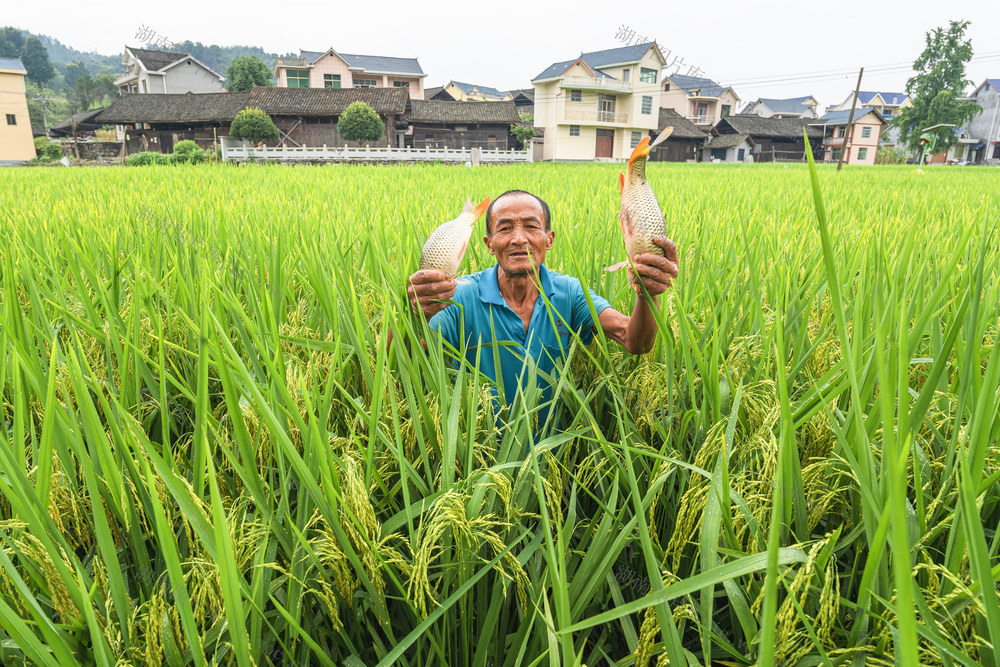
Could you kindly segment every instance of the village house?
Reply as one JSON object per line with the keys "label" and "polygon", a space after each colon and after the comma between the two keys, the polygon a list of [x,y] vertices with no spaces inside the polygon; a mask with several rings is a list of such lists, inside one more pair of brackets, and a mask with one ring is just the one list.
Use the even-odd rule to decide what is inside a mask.
{"label": "village house", "polygon": [[664,59],[655,42],[641,44],[581,54],[575,58],[551,64],[532,80],[534,92],[534,126],[544,138],[541,151],[543,160],[566,160],[625,159],[642,138],[656,129],[659,120],[657,100]]}
{"label": "village house", "polygon": [[362,89],[295,89],[258,86],[247,92],[170,95],[125,95],[113,101],[111,105],[93,120],[102,124],[115,124],[119,130],[119,138],[125,141],[125,154],[146,150],[170,153],[178,141],[191,138],[204,149],[218,145],[218,137],[228,136],[230,124],[240,110],[250,107],[262,109],[271,116],[280,133],[279,139],[265,144],[296,146],[343,146],[348,144],[337,133],[337,124],[340,115],[351,102],[363,101],[371,106],[380,116],[385,124],[385,133],[381,140],[370,142],[372,146],[402,146],[406,125],[404,115],[408,102],[405,90],[400,88]]}
{"label": "village house", "polygon": [[828,112],[809,125],[823,130],[823,160],[827,162],[838,162],[846,145],[847,152],[844,158],[844,164],[859,164],[874,165],[884,120],[879,111],[869,106],[854,110],[854,117],[849,137],[847,132],[850,109]]}
{"label": "village house", "polygon": [[426,76],[416,58],[406,58],[340,53],[332,49],[322,52],[300,50],[298,57],[277,57],[273,71],[276,79],[276,86],[284,88],[401,88],[406,90],[410,99],[424,99],[423,81]]}
{"label": "village house", "polygon": [[534,88],[518,89],[509,91],[513,97],[513,101],[519,112],[522,113],[532,115],[534,111]]}
{"label": "village house", "polygon": [[[806,145],[802,135],[804,127],[814,156],[819,155],[823,136],[823,129],[809,125],[814,119],[763,117],[753,114],[738,114],[720,119],[712,130],[713,138],[707,146],[707,158],[743,161],[752,156],[753,162],[801,162],[806,160]],[[744,146],[732,139],[716,139],[725,135],[745,136],[753,140]],[[739,153],[740,147],[745,151],[742,159]],[[712,150],[721,151],[713,156]]]}
{"label": "village house", "polygon": [[147,94],[152,93],[203,93],[222,92],[225,78],[189,54],[145,49],[133,47],[125,47],[122,62],[126,69],[125,73],[118,76],[115,82],[122,94],[129,93]]}
{"label": "village house", "polygon": [[982,110],[967,124],[968,134],[975,140],[965,157],[970,164],[1000,164],[1000,78],[987,79],[975,89],[969,97],[977,103]]}
{"label": "village house", "polygon": [[707,131],[721,119],[736,113],[740,99],[731,87],[723,86],[708,78],[676,74],[664,76],[660,98],[660,107],[673,109],[702,129]]}
{"label": "village house", "polygon": [[487,86],[454,81],[450,81],[441,89],[453,99],[457,101],[509,101],[513,99],[511,93]]}
{"label": "village house", "polygon": [[26,87],[24,78],[27,72],[22,62],[16,58],[0,58],[0,161],[21,161],[33,159],[36,155],[28,110]]}
{"label": "village house", "polygon": [[753,151],[756,145],[750,134],[719,134],[713,136],[703,147],[703,160],[707,162],[729,162],[734,163],[753,162]]}
{"label": "village house", "polygon": [[653,149],[648,157],[649,161],[691,162],[699,160],[699,154],[710,135],[696,126],[673,109],[661,109],[659,111],[658,126],[653,134],[657,135],[669,126],[674,128],[668,139]]}
{"label": "village house", "polygon": [[437,86],[424,89],[424,99],[429,100],[452,101],[458,101],[444,90],[444,86]]}
{"label": "village house", "polygon": [[957,142],[948,150],[931,155],[930,159],[930,163],[935,164],[975,164],[968,159],[973,155],[974,146],[981,142],[974,138],[967,127],[960,128],[948,128],[940,131],[943,132],[951,132]]}
{"label": "village house", "polygon": [[[899,147],[905,150],[906,146],[899,146],[899,129],[891,124],[892,119],[903,109],[913,104],[906,93],[896,92],[866,91],[858,91],[856,108],[865,107],[875,109],[881,116],[885,123],[882,135],[882,144],[888,147]],[[852,91],[842,103],[827,108],[826,112],[839,111],[849,111],[854,103],[854,92]]]}
{"label": "village house", "polygon": [[753,114],[767,118],[773,117],[778,118],[818,118],[818,101],[812,96],[779,99],[775,98],[760,98],[750,103],[742,110],[741,114]]}
{"label": "village house", "polygon": [[521,121],[516,106],[510,101],[467,102],[430,100],[410,100],[406,116],[409,126],[406,131],[404,146],[418,148],[468,148],[477,147],[489,150],[506,150],[517,147],[511,137],[510,126]]}

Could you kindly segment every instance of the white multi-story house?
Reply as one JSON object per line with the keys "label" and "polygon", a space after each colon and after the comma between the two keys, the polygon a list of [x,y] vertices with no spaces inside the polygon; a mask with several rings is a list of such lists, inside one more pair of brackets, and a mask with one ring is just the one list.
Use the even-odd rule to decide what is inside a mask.
{"label": "white multi-story house", "polygon": [[654,41],[642,44],[586,53],[572,59],[551,64],[532,80],[534,91],[534,126],[544,130],[542,160],[561,160],[626,159],[633,147],[657,128],[659,116],[659,88],[664,59]]}
{"label": "white multi-story house", "polygon": [[424,88],[423,81],[426,76],[416,58],[406,58],[340,53],[332,49],[322,52],[300,50],[298,57],[278,57],[273,70],[276,78],[276,86],[292,88],[334,88],[371,87],[406,88],[410,99],[424,99]]}
{"label": "white multi-story house", "polygon": [[720,120],[736,113],[740,99],[731,87],[721,85],[708,78],[676,74],[665,75],[660,96],[660,106],[674,110],[704,130],[711,128]]}
{"label": "white multi-story house", "polygon": [[223,92],[224,77],[196,59],[190,54],[126,47],[123,56],[122,63],[127,70],[114,81],[122,93],[208,93]]}
{"label": "white multi-story house", "polygon": [[968,135],[975,141],[970,143],[965,159],[974,164],[1000,164],[1000,78],[988,78],[973,91],[969,98],[975,101],[982,110],[967,124]]}

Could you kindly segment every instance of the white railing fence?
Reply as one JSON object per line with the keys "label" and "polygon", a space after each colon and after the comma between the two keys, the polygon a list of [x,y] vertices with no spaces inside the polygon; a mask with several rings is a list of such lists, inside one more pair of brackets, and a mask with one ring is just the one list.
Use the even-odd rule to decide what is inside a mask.
{"label": "white railing fence", "polygon": [[479,162],[531,162],[532,158],[529,151],[471,148],[446,148],[344,147],[317,146],[309,147],[256,147],[228,137],[221,137],[222,161],[274,160],[279,161],[366,161],[395,162],[416,161]]}

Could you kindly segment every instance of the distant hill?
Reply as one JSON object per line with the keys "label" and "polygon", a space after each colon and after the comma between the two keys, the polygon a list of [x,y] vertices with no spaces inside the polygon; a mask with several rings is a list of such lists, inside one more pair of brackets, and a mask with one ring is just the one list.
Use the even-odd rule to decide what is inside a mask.
{"label": "distant hill", "polygon": [[[48,35],[36,34],[26,30],[20,30],[25,36],[36,35],[48,50],[50,60],[60,73],[68,63],[78,61],[82,62],[93,76],[106,71],[116,75],[124,71],[121,62],[126,43],[122,44],[121,51],[112,55],[77,50]],[[205,45],[200,42],[182,41],[175,42],[169,50],[175,52],[189,53],[202,62],[223,76],[229,64],[236,56],[255,55],[262,59],[269,67],[273,67],[277,54],[265,52],[261,47]],[[127,45],[132,46],[144,46],[131,39]],[[158,47],[149,44],[148,48],[158,49]]]}

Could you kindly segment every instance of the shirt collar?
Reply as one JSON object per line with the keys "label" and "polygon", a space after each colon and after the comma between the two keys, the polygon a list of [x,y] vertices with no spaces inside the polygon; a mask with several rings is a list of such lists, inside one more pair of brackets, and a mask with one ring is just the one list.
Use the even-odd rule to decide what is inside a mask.
{"label": "shirt collar", "polygon": [[[497,273],[499,265],[495,265],[485,271],[483,276],[479,282],[479,293],[481,301],[498,305],[507,305],[499,289]],[[539,267],[539,278],[542,288],[547,296],[551,297],[553,290],[552,282],[550,274],[544,264]]]}

